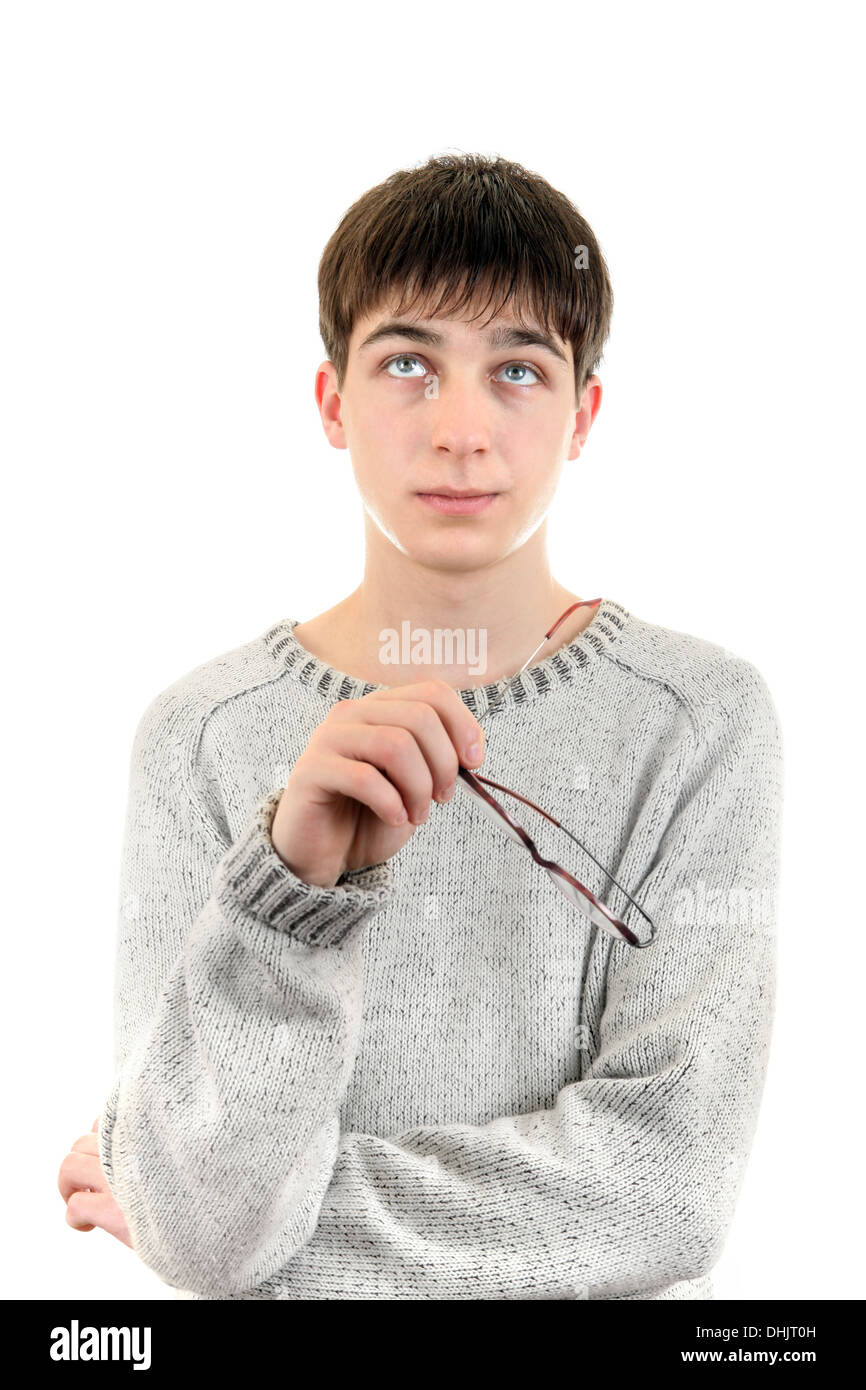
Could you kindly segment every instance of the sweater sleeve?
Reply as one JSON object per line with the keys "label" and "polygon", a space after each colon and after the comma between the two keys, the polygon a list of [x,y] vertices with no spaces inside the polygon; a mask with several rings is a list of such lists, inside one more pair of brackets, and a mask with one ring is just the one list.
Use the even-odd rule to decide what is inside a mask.
{"label": "sweater sleeve", "polygon": [[203,722],[175,686],[153,700],[139,723],[133,746],[121,868],[121,897],[115,973],[115,1075],[98,1129],[99,1156],[110,1191],[122,1209],[136,1254],[170,1286],[218,1296],[246,1287],[279,1267],[310,1235],[331,1176],[339,1139],[337,1113],[357,1053],[362,1003],[361,930],[396,891],[387,862],[350,872],[330,889],[297,878],[276,854],[269,833],[282,788],[261,799],[233,844],[207,783],[196,774],[195,749]]}
{"label": "sweater sleeve", "polygon": [[561,1089],[549,1109],[499,1116],[484,1124],[427,1125],[384,1137],[360,1132],[342,1132],[312,1237],[285,1266],[243,1297],[292,1297],[292,1289],[315,1290],[312,1297],[389,1299],[650,1298],[676,1281],[701,1277],[712,1269],[723,1249],[752,1141],[764,1085],[774,1007],[776,916],[783,779],[781,732],[770,694],[756,668],[738,658],[728,705],[698,715],[686,760],[635,894],[657,922],[658,936],[649,947],[638,950],[598,932],[592,950],[602,952],[607,988],[597,1025],[592,1025],[582,1076]]}

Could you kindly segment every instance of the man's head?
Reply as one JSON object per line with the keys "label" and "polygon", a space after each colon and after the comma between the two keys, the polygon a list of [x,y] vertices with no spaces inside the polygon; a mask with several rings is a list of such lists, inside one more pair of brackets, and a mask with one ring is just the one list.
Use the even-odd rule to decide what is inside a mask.
{"label": "man's head", "polygon": [[[329,441],[349,450],[364,506],[383,534],[404,553],[435,567],[475,568],[518,549],[535,531],[549,508],[565,458],[577,458],[601,401],[601,382],[594,376],[610,326],[612,294],[607,267],[592,230],[569,201],[540,177],[500,158],[443,155],[419,169],[397,172],[351,206],[324,250],[319,269],[320,329],[329,359],[318,369],[316,393]],[[442,489],[497,493],[496,500],[474,515],[447,515],[417,495]]]}

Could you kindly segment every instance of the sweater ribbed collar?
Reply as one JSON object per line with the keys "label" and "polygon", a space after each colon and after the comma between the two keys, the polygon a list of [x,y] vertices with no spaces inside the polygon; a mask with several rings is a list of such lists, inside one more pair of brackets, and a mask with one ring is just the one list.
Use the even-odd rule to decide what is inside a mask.
{"label": "sweater ribbed collar", "polygon": [[[603,599],[589,625],[570,642],[557,649],[548,657],[533,664],[517,676],[503,696],[501,690],[508,677],[495,682],[457,689],[457,693],[476,717],[524,705],[559,685],[571,683],[600,656],[610,651],[629,621],[630,614],[624,606],[612,599]],[[334,704],[339,700],[359,698],[374,691],[388,689],[388,685],[369,682],[334,668],[304,648],[293,633],[302,620],[286,618],[279,621],[264,634],[263,640],[277,663],[294,679],[317,691]]]}

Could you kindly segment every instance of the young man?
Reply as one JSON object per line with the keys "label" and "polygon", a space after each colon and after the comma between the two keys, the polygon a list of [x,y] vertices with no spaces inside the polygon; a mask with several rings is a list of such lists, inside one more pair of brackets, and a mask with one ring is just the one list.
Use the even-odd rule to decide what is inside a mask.
{"label": "young man", "polygon": [[[154,699],[136,731],[124,852],[116,995],[116,1077],[96,1132],[79,1140],[60,1171],[70,1224],[109,1228],[182,1296],[223,1299],[705,1299],[729,1227],[761,1100],[772,1022],[783,754],[777,713],[760,672],[715,644],[647,622],[617,599],[581,600],[549,573],[545,518],[563,466],[577,459],[602,401],[598,366],[613,304],[607,270],[593,232],[568,200],[536,175],[504,160],[448,156],[394,175],[351,207],[326,248],[320,268],[321,326],[327,353],[315,391],[328,441],[349,451],[365,510],[364,580],[343,602],[308,622],[283,617],[252,641],[193,670]],[[466,638],[466,649],[435,646],[443,630]]]}

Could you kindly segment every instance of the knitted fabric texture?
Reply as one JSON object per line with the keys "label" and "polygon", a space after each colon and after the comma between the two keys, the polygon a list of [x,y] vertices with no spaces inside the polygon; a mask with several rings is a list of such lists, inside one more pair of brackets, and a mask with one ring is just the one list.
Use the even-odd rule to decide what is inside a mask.
{"label": "knitted fabric texture", "polygon": [[[291,619],[191,671],[159,694],[142,714],[133,744],[122,859],[115,987],[115,1071],[98,1129],[99,1158],[138,1255],[179,1297],[215,1299],[705,1299],[732,1220],[763,1093],[774,1006],[783,768],[780,720],[763,678],[751,663],[710,642],[647,622],[606,598],[583,633],[514,679],[458,691],[488,734],[481,772],[538,803],[569,828],[656,922],[657,940],[638,950],[590,924],[525,850],[499,831],[461,786],[391,859],[322,888],[299,880],[275,853],[268,831],[291,768],[334,703],[383,688],[335,670],[298,644]],[[539,845],[644,937],[645,922],[594,860],[531,808],[506,797],[505,805]]]}

